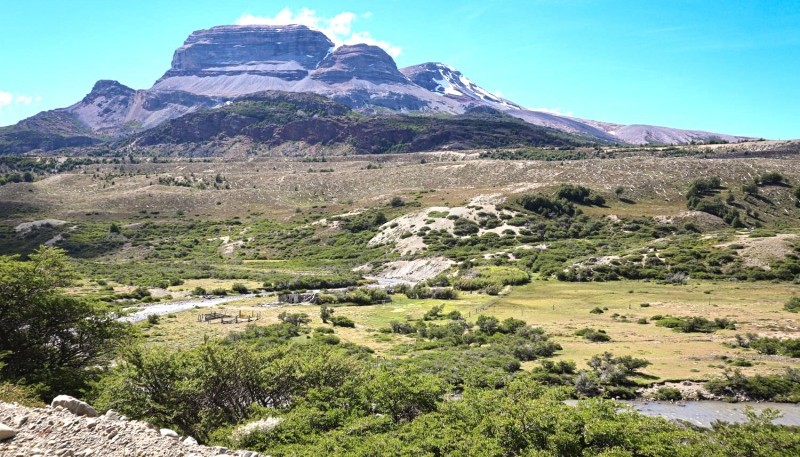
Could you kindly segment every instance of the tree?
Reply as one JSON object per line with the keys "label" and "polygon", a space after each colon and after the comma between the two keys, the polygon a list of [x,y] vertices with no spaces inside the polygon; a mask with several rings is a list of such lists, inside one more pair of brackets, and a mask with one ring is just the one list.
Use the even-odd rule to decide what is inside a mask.
{"label": "tree", "polygon": [[499,330],[500,323],[498,319],[492,316],[481,315],[476,319],[476,324],[482,332],[488,335],[492,335]]}
{"label": "tree", "polygon": [[75,278],[63,250],[49,247],[41,247],[32,254],[28,261],[21,261],[18,256],[0,256],[0,354],[5,353],[0,374],[1,378],[22,384],[36,385],[38,394],[45,399],[55,394],[63,393],[76,394],[97,371],[93,368],[106,362],[114,349],[126,332],[126,326],[115,321],[114,316],[98,305],[85,300],[65,295],[60,289],[72,284]]}
{"label": "tree", "polygon": [[323,323],[328,323],[329,319],[333,316],[334,310],[332,307],[329,307],[323,304],[320,310],[320,316]]}

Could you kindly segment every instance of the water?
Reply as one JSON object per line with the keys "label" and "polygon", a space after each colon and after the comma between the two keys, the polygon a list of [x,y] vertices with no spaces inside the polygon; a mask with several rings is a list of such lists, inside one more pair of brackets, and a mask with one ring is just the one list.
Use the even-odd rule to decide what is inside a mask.
{"label": "water", "polygon": [[[745,408],[749,406],[756,412],[760,413],[767,408],[778,410],[783,416],[777,419],[773,423],[781,425],[800,426],[800,404],[760,402],[747,402],[731,403],[719,401],[688,401],[675,403],[669,402],[619,401],[644,415],[660,417],[674,421],[685,421],[698,426],[709,427],[715,421],[734,423],[746,422],[747,418],[744,413]],[[574,405],[578,401],[567,401]]]}

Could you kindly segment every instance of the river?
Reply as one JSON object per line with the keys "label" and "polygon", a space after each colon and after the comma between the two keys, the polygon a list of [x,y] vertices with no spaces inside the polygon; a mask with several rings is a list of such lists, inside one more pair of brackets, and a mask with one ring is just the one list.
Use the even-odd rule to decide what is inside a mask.
{"label": "river", "polygon": [[137,310],[125,316],[118,318],[119,321],[133,323],[145,320],[149,314],[163,315],[195,308],[212,307],[224,303],[241,300],[254,297],[256,294],[244,294],[242,295],[186,300],[155,304],[147,306],[137,307]]}
{"label": "river", "polygon": [[[760,402],[744,402],[732,403],[720,401],[686,401],[674,403],[670,402],[648,401],[638,401],[620,401],[620,403],[630,406],[639,413],[650,416],[655,416],[674,421],[682,420],[698,426],[709,427],[715,421],[734,423],[740,423],[748,421],[744,412],[747,406],[752,407],[756,412],[760,412],[767,408],[778,410],[783,416],[774,421],[775,424],[794,426],[800,426],[800,404]],[[574,405],[578,402],[573,400],[566,403]]]}

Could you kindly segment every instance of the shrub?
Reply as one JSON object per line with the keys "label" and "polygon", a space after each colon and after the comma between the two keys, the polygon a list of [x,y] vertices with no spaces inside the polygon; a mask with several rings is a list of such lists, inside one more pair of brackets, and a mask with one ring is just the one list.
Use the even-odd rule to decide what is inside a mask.
{"label": "shrub", "polygon": [[563,184],[555,192],[557,198],[584,205],[592,205],[601,206],[605,204],[605,199],[600,195],[588,188],[579,185]]}
{"label": "shrub", "polygon": [[197,286],[192,290],[192,294],[198,296],[206,295],[207,291],[203,287]]}
{"label": "shrub", "polygon": [[424,314],[423,319],[425,321],[441,319],[441,315],[444,305],[435,305],[429,310]]}
{"label": "shrub", "polygon": [[[717,318],[712,321],[702,317],[693,316],[695,317],[668,317],[658,320],[656,325],[662,327],[671,328],[676,331],[684,333],[710,333],[722,329],[735,329],[735,322],[725,318]],[[655,316],[650,319],[656,320]]]}
{"label": "shrub", "polygon": [[298,326],[307,324],[311,322],[310,317],[305,313],[290,313],[283,311],[277,316],[280,321],[294,326]]}
{"label": "shrub", "polygon": [[605,330],[596,330],[589,328],[585,328],[574,332],[578,336],[582,336],[583,338],[593,342],[606,342],[611,340],[610,336],[606,334]]}
{"label": "shrub", "polygon": [[219,296],[224,296],[228,295],[228,291],[226,289],[222,288],[215,288],[210,291],[210,292],[212,295]]}
{"label": "shrub", "polygon": [[652,395],[653,399],[661,401],[678,401],[682,400],[682,394],[679,389],[670,387],[662,386],[657,389]]}
{"label": "shrub", "polygon": [[516,203],[521,206],[526,210],[548,217],[554,217],[562,215],[572,216],[576,214],[576,209],[573,204],[568,201],[557,199],[552,199],[545,196],[537,195],[531,196],[524,196],[517,199]]}
{"label": "shrub", "polygon": [[320,317],[323,323],[327,323],[330,320],[334,313],[334,309],[325,305],[322,305],[320,309]]}
{"label": "shrub", "polygon": [[334,326],[354,328],[356,323],[351,319],[347,317],[343,316],[334,316],[329,319]]}
{"label": "shrub", "polygon": [[481,315],[476,319],[476,324],[481,332],[485,333],[488,335],[492,335],[499,330],[500,323],[498,319],[492,316]]}
{"label": "shrub", "polygon": [[159,315],[155,314],[151,314],[147,315],[147,320],[148,324],[152,325],[156,325],[160,322],[160,318]]}
{"label": "shrub", "polygon": [[794,296],[789,299],[784,305],[784,309],[791,312],[800,312],[800,297]]}
{"label": "shrub", "polygon": [[411,334],[416,332],[416,329],[412,325],[407,322],[391,321],[389,325],[390,325],[390,329],[392,333],[401,334]]}
{"label": "shrub", "polygon": [[777,172],[766,172],[756,179],[757,183],[761,185],[778,185],[786,183],[785,177],[781,174]]}
{"label": "shrub", "polygon": [[240,283],[234,283],[231,288],[232,291],[241,294],[246,294],[250,291],[249,290],[244,284]]}
{"label": "shrub", "polygon": [[352,303],[359,306],[370,305],[382,302],[391,301],[391,299],[386,291],[381,288],[365,287],[361,287],[345,294],[343,301]]}

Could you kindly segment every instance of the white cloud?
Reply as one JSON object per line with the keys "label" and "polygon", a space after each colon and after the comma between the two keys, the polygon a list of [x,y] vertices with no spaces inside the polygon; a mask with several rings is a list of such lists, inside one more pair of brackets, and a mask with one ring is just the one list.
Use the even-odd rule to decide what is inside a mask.
{"label": "white cloud", "polygon": [[0,91],[0,110],[4,107],[16,105],[30,105],[33,103],[38,103],[42,100],[42,96],[33,96],[18,94],[16,95],[10,92]]}
{"label": "white cloud", "polygon": [[14,100],[13,94],[9,92],[0,91],[0,108],[6,106],[11,105],[13,102],[13,98]]}
{"label": "white cloud", "polygon": [[538,108],[529,108],[529,110],[542,112],[559,116],[573,116],[573,114],[570,110],[565,112],[558,108],[536,107]]}
{"label": "white cloud", "polygon": [[401,54],[403,48],[385,41],[376,39],[368,31],[353,31],[353,24],[359,17],[366,19],[372,16],[371,12],[364,13],[359,16],[352,12],[343,12],[329,18],[319,16],[315,11],[308,8],[302,8],[295,11],[287,7],[280,10],[274,17],[266,17],[244,14],[236,20],[236,25],[279,25],[300,24],[325,33],[337,46],[362,43],[378,46],[382,48],[390,55],[395,58]]}

